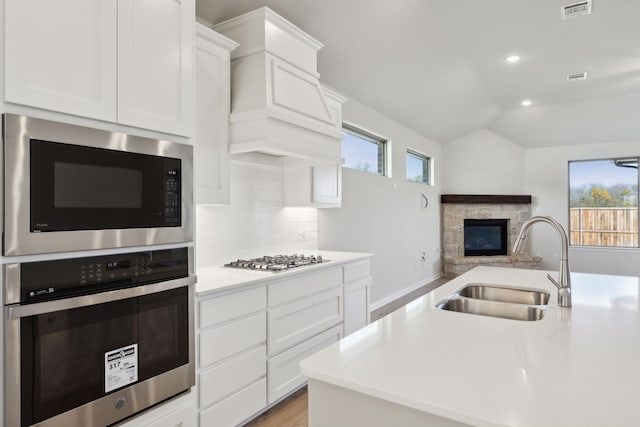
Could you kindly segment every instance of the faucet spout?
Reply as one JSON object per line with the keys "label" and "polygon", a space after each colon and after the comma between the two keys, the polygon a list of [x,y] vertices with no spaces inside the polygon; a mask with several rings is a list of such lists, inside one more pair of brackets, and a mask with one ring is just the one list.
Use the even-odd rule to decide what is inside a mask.
{"label": "faucet spout", "polygon": [[549,275],[547,277],[558,289],[558,305],[562,307],[571,307],[571,292],[570,273],[568,263],[568,239],[567,234],[564,228],[558,221],[551,217],[547,216],[536,216],[531,218],[524,223],[518,236],[516,239],[512,253],[515,254],[519,253],[523,250],[528,231],[532,225],[539,222],[543,222],[551,225],[557,232],[560,239],[561,247],[560,263],[558,279],[556,280]]}

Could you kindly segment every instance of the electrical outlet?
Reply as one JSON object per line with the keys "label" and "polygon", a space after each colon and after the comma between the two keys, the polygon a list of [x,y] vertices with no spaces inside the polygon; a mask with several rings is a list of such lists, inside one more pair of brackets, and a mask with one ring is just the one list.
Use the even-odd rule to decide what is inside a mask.
{"label": "electrical outlet", "polygon": [[420,259],[421,262],[425,262],[426,260],[426,251],[422,251],[422,253]]}

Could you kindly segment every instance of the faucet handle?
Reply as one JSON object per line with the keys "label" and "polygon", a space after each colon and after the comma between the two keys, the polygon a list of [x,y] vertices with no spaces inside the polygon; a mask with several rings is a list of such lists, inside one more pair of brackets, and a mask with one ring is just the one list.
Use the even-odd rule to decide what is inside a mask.
{"label": "faucet handle", "polygon": [[563,288],[562,287],[550,274],[547,274],[547,279],[548,279],[559,289]]}

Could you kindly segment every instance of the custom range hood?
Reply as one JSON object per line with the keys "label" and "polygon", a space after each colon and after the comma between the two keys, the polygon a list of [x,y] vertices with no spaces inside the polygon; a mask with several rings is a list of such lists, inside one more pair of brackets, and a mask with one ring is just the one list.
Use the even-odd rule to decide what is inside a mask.
{"label": "custom range hood", "polygon": [[340,163],[342,132],[341,108],[346,98],[321,84],[317,70],[317,52],[323,45],[268,8],[264,7],[215,25],[214,30],[237,42],[240,46],[231,54],[231,107],[229,137],[231,154],[260,153],[276,156],[292,157],[322,162]]}

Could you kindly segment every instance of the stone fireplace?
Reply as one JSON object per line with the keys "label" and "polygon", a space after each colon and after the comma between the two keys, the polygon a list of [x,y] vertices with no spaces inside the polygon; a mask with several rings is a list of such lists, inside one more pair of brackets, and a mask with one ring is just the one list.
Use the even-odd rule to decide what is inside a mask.
{"label": "stone fireplace", "polygon": [[531,203],[531,195],[441,195],[442,227],[441,231],[443,276],[449,279],[457,276],[479,265],[487,265],[518,268],[539,268],[541,259],[527,254],[511,255],[513,244],[524,222],[531,217],[530,207]]}

